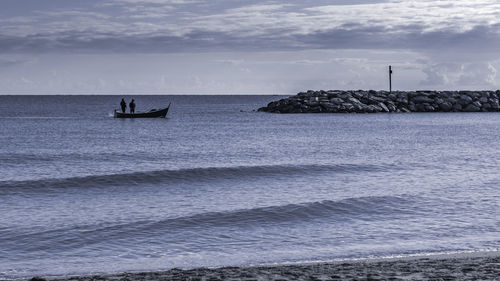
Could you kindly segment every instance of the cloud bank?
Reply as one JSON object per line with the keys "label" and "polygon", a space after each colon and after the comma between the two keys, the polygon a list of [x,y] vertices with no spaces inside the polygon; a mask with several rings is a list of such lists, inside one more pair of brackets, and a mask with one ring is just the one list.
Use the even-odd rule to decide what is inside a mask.
{"label": "cloud bank", "polygon": [[101,52],[164,53],[194,51],[269,51],[323,49],[442,49],[494,51],[500,44],[500,3],[495,0],[457,1],[363,1],[364,4],[353,2],[323,5],[325,1],[290,1],[284,3],[264,1],[204,1],[172,0],[108,0],[104,1],[88,1],[83,4],[70,7],[45,10],[33,10],[23,16],[3,17],[0,21],[2,28],[0,32],[0,49],[1,53],[12,52]]}

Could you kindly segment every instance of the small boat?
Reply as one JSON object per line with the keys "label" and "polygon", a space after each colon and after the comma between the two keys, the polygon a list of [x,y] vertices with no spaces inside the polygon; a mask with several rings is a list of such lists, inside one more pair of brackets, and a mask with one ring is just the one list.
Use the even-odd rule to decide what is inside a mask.
{"label": "small boat", "polygon": [[170,105],[169,103],[168,107],[161,109],[153,109],[148,112],[127,113],[123,113],[116,110],[114,112],[114,117],[117,118],[165,118],[168,112]]}

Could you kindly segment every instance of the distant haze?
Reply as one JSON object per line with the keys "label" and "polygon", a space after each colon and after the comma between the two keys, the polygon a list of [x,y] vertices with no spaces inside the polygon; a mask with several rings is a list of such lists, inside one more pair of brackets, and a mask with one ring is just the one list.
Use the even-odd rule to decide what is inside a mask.
{"label": "distant haze", "polygon": [[391,0],[318,0],[312,1],[216,0],[1,0],[0,8],[0,94],[290,94],[309,89],[388,89],[387,66],[393,65],[393,88],[400,90],[431,89],[498,89],[500,82],[497,72],[500,67],[500,2],[496,0],[442,1],[417,0],[413,1]]}

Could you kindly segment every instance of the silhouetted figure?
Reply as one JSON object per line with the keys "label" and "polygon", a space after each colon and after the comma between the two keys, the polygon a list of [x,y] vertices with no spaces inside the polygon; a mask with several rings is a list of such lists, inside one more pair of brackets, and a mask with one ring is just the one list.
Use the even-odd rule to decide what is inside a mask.
{"label": "silhouetted figure", "polygon": [[120,103],[121,108],[123,113],[125,113],[126,109],[126,103],[122,97],[122,99]]}
{"label": "silhouetted figure", "polygon": [[129,104],[130,112],[131,113],[135,113],[135,106],[136,106],[134,102],[134,100],[133,98]]}

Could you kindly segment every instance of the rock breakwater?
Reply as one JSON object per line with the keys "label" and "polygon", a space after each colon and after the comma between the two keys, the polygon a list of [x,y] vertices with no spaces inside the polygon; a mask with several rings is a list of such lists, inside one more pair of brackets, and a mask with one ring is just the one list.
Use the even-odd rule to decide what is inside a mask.
{"label": "rock breakwater", "polygon": [[259,108],[258,111],[277,113],[377,113],[384,112],[388,113],[393,112],[493,112],[500,111],[499,101],[500,99],[500,90],[494,91],[394,91],[392,92],[371,90],[367,91],[361,90],[353,91],[331,90],[329,91],[310,91],[298,93],[297,95],[271,102],[265,107]]}

